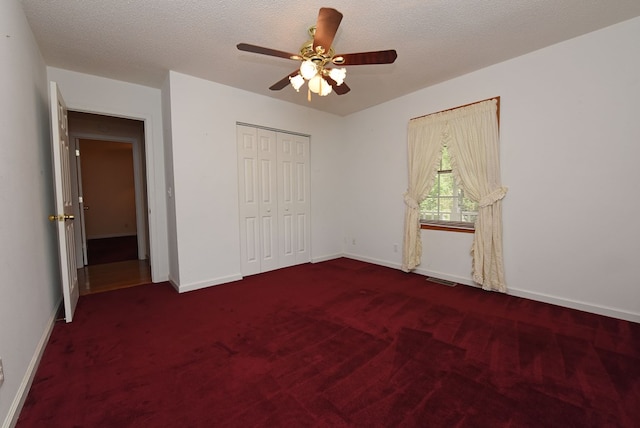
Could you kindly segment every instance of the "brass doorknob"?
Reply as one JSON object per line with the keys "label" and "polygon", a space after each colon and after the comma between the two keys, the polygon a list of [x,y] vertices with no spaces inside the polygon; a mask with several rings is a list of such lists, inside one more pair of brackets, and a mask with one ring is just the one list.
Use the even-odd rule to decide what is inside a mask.
{"label": "brass doorknob", "polygon": [[49,215],[48,217],[49,221],[53,222],[57,220],[57,221],[74,220],[74,215],[62,214],[58,214],[60,215]]}

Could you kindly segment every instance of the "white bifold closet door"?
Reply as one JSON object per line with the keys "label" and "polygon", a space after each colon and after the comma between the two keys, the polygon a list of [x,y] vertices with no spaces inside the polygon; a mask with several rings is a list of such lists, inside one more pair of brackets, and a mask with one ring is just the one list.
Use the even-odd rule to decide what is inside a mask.
{"label": "white bifold closet door", "polygon": [[309,137],[272,131],[243,125],[237,125],[237,148],[238,152],[241,267],[243,276],[254,274],[310,261],[309,144]]}
{"label": "white bifold closet door", "polygon": [[292,134],[277,133],[278,193],[278,226],[280,231],[279,238],[279,255],[281,267],[310,262],[310,224],[309,213],[310,209],[309,192],[309,137]]}

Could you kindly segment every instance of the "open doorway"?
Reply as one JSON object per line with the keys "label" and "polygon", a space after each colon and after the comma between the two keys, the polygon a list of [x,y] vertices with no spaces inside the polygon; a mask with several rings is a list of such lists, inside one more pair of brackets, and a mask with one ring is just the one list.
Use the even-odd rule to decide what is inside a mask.
{"label": "open doorway", "polygon": [[149,255],[146,179],[144,146],[144,121],[73,111],[69,111],[69,133],[72,146],[75,150],[70,159],[74,194],[77,229],[81,232],[76,235],[76,248],[80,294],[87,294],[132,286],[151,282]]}
{"label": "open doorway", "polygon": [[[80,138],[78,144],[81,156],[77,158],[79,187],[82,198],[82,208],[81,217],[84,235],[86,240],[86,254],[83,254],[84,264],[89,266],[138,259],[137,231],[133,150],[133,144],[125,142],[88,139]],[[145,254],[141,254],[140,259],[146,259]]]}

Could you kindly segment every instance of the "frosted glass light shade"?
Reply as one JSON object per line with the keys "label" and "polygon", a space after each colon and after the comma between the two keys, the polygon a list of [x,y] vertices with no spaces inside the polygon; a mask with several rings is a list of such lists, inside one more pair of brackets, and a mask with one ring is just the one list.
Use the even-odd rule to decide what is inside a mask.
{"label": "frosted glass light shade", "polygon": [[306,60],[301,63],[300,69],[300,73],[303,78],[307,80],[309,80],[316,76],[318,71],[317,68],[316,64],[312,61],[310,60]]}
{"label": "frosted glass light shade", "polygon": [[300,88],[301,88],[305,81],[303,77],[299,74],[297,74],[293,77],[290,77],[290,82],[294,89],[295,89],[298,93]]}
{"label": "frosted glass light shade", "polygon": [[332,68],[329,72],[329,77],[334,80],[337,84],[339,86],[343,83],[346,76],[346,69],[344,68]]}
{"label": "frosted glass light shade", "polygon": [[321,85],[323,80],[320,75],[316,75],[310,79],[308,83],[309,88],[312,92],[317,94],[319,93],[321,89]]}
{"label": "frosted glass light shade", "polygon": [[321,90],[319,94],[321,96],[325,96],[329,95],[332,91],[332,87],[326,80],[322,79],[321,86]]}
{"label": "frosted glass light shade", "polygon": [[322,96],[326,96],[332,92],[332,88],[325,79],[318,74],[311,79],[308,83],[309,89],[313,92]]}

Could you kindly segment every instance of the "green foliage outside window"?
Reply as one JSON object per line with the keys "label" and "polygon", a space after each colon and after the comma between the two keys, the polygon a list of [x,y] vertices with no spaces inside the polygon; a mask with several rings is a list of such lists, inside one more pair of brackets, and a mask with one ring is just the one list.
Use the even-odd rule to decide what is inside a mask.
{"label": "green foliage outside window", "polygon": [[465,196],[463,190],[457,187],[455,181],[452,171],[449,153],[445,145],[442,151],[442,156],[440,165],[434,185],[426,199],[421,203],[420,208],[421,220],[426,221],[450,221],[474,223],[477,217],[477,203],[466,197]]}

